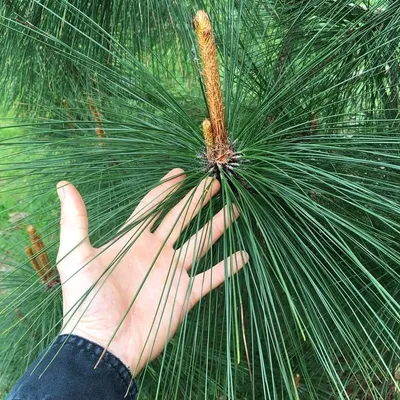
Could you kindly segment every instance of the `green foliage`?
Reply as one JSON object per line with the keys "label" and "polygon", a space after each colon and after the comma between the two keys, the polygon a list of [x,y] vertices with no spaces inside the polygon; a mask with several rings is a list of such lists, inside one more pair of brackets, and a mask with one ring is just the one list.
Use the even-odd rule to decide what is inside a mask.
{"label": "green foliage", "polygon": [[[200,125],[207,112],[192,21],[195,11],[204,8],[210,13],[217,41],[229,135],[243,158],[233,174],[221,171],[222,194],[183,232],[181,240],[189,237],[224,204],[236,203],[242,215],[205,258],[193,266],[193,275],[243,247],[250,255],[250,265],[195,307],[163,354],[138,377],[142,398],[289,399],[392,398],[396,396],[395,370],[400,360],[399,300],[400,296],[399,249],[400,208],[398,190],[400,179],[399,84],[399,9],[395,1],[350,2],[345,0],[269,1],[265,0],[183,1],[107,1],[18,0],[2,2],[0,22],[1,44],[0,80],[9,90],[3,101],[28,120],[14,123],[25,127],[17,136],[1,134],[0,173],[8,176],[14,194],[37,207],[28,222],[39,223],[54,264],[57,246],[58,204],[53,200],[56,181],[67,178],[81,190],[89,210],[92,244],[100,244],[113,237],[140,199],[166,172],[177,166],[185,169],[188,177],[178,197],[207,175],[201,156],[204,147]],[[5,333],[0,345],[2,355],[11,347],[18,355],[29,354],[28,361],[56,335],[60,316],[60,288],[45,293],[23,253],[29,239],[18,234],[12,249],[15,258],[2,281],[0,327]],[[10,351],[7,358],[0,357],[0,372],[7,371],[7,382],[11,385],[28,363],[14,365]],[[106,138],[96,138],[97,123],[88,104],[92,101],[99,113]],[[19,307],[26,317],[20,320],[14,311]],[[295,375],[300,374],[300,384],[296,385]]]}

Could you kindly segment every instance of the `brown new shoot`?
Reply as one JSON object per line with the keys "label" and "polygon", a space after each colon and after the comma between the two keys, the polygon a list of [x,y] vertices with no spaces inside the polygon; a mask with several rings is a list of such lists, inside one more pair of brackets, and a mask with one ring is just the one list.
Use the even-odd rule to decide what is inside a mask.
{"label": "brown new shoot", "polygon": [[[213,139],[212,141],[213,151],[209,151],[209,143],[206,142],[207,152],[207,157],[209,162],[217,162],[223,164],[228,163],[231,152],[229,140],[227,131],[222,93],[220,81],[217,53],[212,27],[208,14],[205,11],[201,10],[196,13],[194,21],[202,64],[202,72],[204,79],[208,107],[209,111],[212,135]],[[204,130],[204,122],[203,124],[203,132]]]}
{"label": "brown new shoot", "polygon": [[315,133],[318,129],[318,121],[316,112],[312,112],[311,115],[311,124],[310,129],[311,133]]}
{"label": "brown new shoot", "polygon": [[[63,104],[64,108],[66,111],[68,120],[71,120],[70,107],[69,102],[65,99],[63,99]],[[74,127],[72,123],[70,121],[68,124],[68,128],[70,129],[74,129]]]}
{"label": "brown new shoot", "polygon": [[101,114],[100,112],[95,105],[93,99],[89,99],[89,109],[92,115],[92,116],[96,122],[96,134],[99,139],[106,137],[105,133],[101,119]]}
{"label": "brown new shoot", "polygon": [[38,275],[42,283],[48,288],[52,288],[58,282],[58,278],[56,273],[54,269],[52,268],[48,254],[45,249],[45,245],[43,241],[40,236],[32,225],[27,226],[27,231],[31,242],[31,246],[26,248],[26,254],[30,261],[32,266]]}
{"label": "brown new shoot", "polygon": [[30,261],[33,268],[40,277],[41,275],[41,269],[42,269],[34,255],[33,251],[31,247],[27,247],[25,250],[27,256]]}
{"label": "brown new shoot", "polygon": [[24,319],[24,315],[23,314],[19,308],[16,308],[14,311],[16,315],[19,320],[23,320]]}
{"label": "brown new shoot", "polygon": [[210,161],[214,160],[214,146],[213,133],[211,123],[209,119],[205,119],[202,125],[203,129],[203,133],[206,146],[206,153],[208,161]]}
{"label": "brown new shoot", "polygon": [[296,374],[294,379],[295,381],[295,385],[296,389],[299,389],[300,385],[300,378],[301,380],[300,374]]}

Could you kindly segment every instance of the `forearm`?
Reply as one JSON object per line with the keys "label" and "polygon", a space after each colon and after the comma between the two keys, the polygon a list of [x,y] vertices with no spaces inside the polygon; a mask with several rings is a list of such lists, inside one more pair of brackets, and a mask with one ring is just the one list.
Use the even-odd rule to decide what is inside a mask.
{"label": "forearm", "polygon": [[102,347],[78,336],[72,336],[61,335],[50,348],[46,349],[30,367],[8,395],[7,400],[79,400],[88,399],[105,400],[124,399],[135,400],[137,393],[137,387],[128,368],[113,354],[106,352],[98,366],[94,368],[104,350]]}

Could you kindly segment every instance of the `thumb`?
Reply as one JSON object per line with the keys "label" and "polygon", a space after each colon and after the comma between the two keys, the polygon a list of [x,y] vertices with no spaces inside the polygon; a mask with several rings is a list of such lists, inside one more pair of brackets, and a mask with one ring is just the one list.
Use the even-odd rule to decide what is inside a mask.
{"label": "thumb", "polygon": [[85,204],[78,190],[70,183],[66,181],[62,181],[57,184],[57,191],[61,204],[60,235],[60,245],[58,257],[59,259],[67,256],[70,252],[79,254],[79,257],[85,257],[91,250],[91,246],[88,234],[88,218]]}

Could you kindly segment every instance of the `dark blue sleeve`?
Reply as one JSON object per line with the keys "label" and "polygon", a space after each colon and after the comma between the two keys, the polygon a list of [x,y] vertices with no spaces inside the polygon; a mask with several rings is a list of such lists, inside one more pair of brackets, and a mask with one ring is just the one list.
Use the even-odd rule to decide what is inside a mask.
{"label": "dark blue sleeve", "polygon": [[58,337],[54,343],[38,357],[14,387],[6,400],[86,400],[90,399],[103,400],[125,399],[134,400],[137,394],[137,387],[128,368],[116,357],[107,351],[96,369],[94,368],[104,349],[100,346],[78,336],[72,335],[68,336],[63,335]]}

